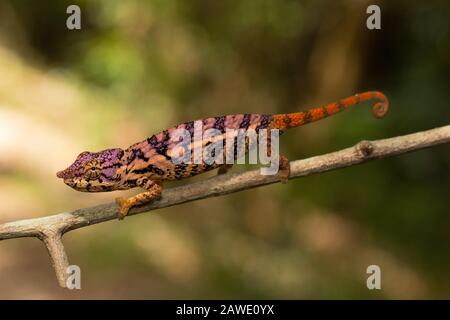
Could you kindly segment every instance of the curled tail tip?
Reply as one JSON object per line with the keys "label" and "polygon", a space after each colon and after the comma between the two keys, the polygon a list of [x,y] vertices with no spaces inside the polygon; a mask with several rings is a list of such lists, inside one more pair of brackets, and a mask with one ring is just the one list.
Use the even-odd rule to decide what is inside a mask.
{"label": "curled tail tip", "polygon": [[378,102],[372,105],[372,114],[377,118],[383,118],[387,113],[389,109],[389,105],[387,101],[385,102]]}
{"label": "curled tail tip", "polygon": [[373,104],[372,107],[372,114],[377,118],[383,118],[387,113],[389,109],[389,101],[387,97],[386,97],[384,93],[376,91],[375,90],[372,94],[375,99],[379,100]]}

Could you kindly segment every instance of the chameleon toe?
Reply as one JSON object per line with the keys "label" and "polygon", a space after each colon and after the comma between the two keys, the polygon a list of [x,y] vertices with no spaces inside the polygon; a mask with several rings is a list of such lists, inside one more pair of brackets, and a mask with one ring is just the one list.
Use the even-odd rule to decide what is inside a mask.
{"label": "chameleon toe", "polygon": [[123,220],[127,215],[130,208],[131,207],[127,204],[127,200],[123,198],[120,197],[115,199],[116,203],[119,207],[118,219],[121,220]]}

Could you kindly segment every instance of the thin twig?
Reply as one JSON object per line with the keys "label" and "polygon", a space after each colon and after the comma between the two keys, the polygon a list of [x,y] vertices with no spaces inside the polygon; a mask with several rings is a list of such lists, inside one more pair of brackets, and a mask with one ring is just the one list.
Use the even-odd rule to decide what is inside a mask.
{"label": "thin twig", "polygon": [[[118,213],[117,206],[113,203],[96,206],[39,218],[15,221],[0,225],[0,240],[24,237],[36,237],[43,241],[48,251],[60,285],[65,288],[67,276],[66,271],[69,264],[61,239],[62,235],[69,231],[110,220],[116,219]],[[450,125],[442,127],[407,135],[373,141],[362,141],[352,147],[338,151],[302,160],[291,161],[291,179],[346,167],[362,163],[374,159],[383,158],[450,142]],[[128,215],[132,215],[196,200],[227,194],[278,182],[277,176],[262,176],[259,169],[240,173],[231,173],[209,178],[200,182],[195,182],[187,185],[164,190],[161,199],[153,203],[140,207],[132,209]]]}

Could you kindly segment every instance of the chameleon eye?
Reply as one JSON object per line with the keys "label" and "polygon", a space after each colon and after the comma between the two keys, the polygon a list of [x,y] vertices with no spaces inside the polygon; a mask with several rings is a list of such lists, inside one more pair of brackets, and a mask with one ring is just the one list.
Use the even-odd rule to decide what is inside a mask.
{"label": "chameleon eye", "polygon": [[91,165],[93,166],[86,167],[85,170],[85,179],[90,180],[94,180],[99,178],[100,174],[101,168],[95,165]]}
{"label": "chameleon eye", "polygon": [[98,178],[99,176],[98,172],[91,170],[86,173],[85,178],[88,180],[94,180]]}

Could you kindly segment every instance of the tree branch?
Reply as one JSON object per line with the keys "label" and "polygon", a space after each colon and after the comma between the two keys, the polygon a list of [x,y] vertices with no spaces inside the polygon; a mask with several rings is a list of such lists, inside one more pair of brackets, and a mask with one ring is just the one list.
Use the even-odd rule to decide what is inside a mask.
{"label": "tree branch", "polygon": [[[117,218],[118,211],[115,203],[110,203],[44,217],[11,222],[0,225],[0,240],[24,237],[36,237],[44,243],[49,253],[60,286],[66,287],[68,260],[61,239],[62,235],[69,231]],[[362,163],[371,160],[400,154],[450,142],[450,125],[442,127],[407,135],[374,141],[361,141],[354,146],[338,151],[302,160],[291,161],[291,179],[346,167]],[[209,178],[200,182],[195,182],[187,185],[164,190],[160,200],[144,206],[132,209],[128,215],[132,215],[196,200],[227,194],[278,182],[277,176],[262,176],[259,169],[240,173],[231,173]]]}

